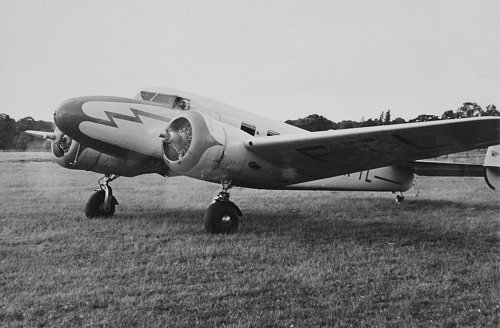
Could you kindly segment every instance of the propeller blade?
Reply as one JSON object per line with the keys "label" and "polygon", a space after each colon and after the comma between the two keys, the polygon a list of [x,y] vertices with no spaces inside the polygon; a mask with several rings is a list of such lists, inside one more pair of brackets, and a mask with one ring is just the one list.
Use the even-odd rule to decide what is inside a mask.
{"label": "propeller blade", "polygon": [[33,136],[34,136],[38,138],[54,141],[56,138],[56,134],[55,132],[37,131],[32,130],[28,130],[24,132],[26,133]]}

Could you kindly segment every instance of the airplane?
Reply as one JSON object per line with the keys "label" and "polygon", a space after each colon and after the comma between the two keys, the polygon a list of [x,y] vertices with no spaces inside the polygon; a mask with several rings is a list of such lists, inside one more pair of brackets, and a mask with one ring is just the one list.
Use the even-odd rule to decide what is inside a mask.
{"label": "airplane", "polygon": [[[395,193],[397,203],[404,200],[403,193],[412,187],[416,175],[439,176],[481,176],[493,190],[500,190],[500,117],[483,117],[312,132],[258,115],[191,93],[169,88],[145,88],[134,98],[107,96],[92,96],[72,98],[63,102],[54,113],[55,132],[25,131],[28,133],[51,141],[53,154],[58,164],[67,169],[91,171],[105,175],[98,181],[99,187],[84,206],[87,218],[107,218],[113,216],[118,203],[109,184],[119,177],[132,177],[144,174],[158,174],[164,177],[185,176],[220,184],[221,190],[204,213],[204,227],[208,233],[231,233],[237,230],[242,211],[230,199],[229,190],[234,186],[251,188],[281,190],[381,191]],[[488,147],[484,165],[455,164],[424,160],[447,154]]]}

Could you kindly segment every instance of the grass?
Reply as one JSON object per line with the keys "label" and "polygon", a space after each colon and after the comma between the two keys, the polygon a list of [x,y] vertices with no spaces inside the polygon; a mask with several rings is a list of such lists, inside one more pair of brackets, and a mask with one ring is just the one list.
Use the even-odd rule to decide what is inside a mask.
{"label": "grass", "polygon": [[391,194],[277,191],[232,189],[232,198],[244,212],[238,233],[231,235],[207,235],[203,229],[202,219],[205,208],[220,188],[216,185],[182,178],[140,177],[117,180],[112,184],[119,203],[115,217],[105,220],[87,220],[82,210],[99,177],[94,173],[66,170],[50,162],[15,161],[10,156],[8,161],[0,161],[0,327],[356,327],[496,327],[500,324],[499,198],[481,179],[419,178],[402,205],[396,205]]}

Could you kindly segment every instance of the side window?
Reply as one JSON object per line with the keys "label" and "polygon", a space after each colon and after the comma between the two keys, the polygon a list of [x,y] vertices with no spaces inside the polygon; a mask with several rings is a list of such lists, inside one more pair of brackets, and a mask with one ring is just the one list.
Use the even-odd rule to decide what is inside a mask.
{"label": "side window", "polygon": [[267,135],[268,136],[274,136],[279,135],[279,133],[272,130],[268,130]]}
{"label": "side window", "polygon": [[255,125],[244,122],[242,122],[241,126],[241,130],[253,136],[255,135],[256,129]]}
{"label": "side window", "polygon": [[189,110],[190,108],[190,102],[188,99],[180,98],[182,97],[177,97],[174,102],[173,107],[174,109],[185,110]]}

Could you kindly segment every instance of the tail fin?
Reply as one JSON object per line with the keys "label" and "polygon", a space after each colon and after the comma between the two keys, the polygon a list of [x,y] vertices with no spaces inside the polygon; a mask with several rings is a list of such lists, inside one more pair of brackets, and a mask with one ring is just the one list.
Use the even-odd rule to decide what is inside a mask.
{"label": "tail fin", "polygon": [[490,188],[496,191],[500,191],[500,145],[495,145],[497,146],[492,146],[487,149],[487,151],[484,163],[485,171],[485,178],[486,182]]}

